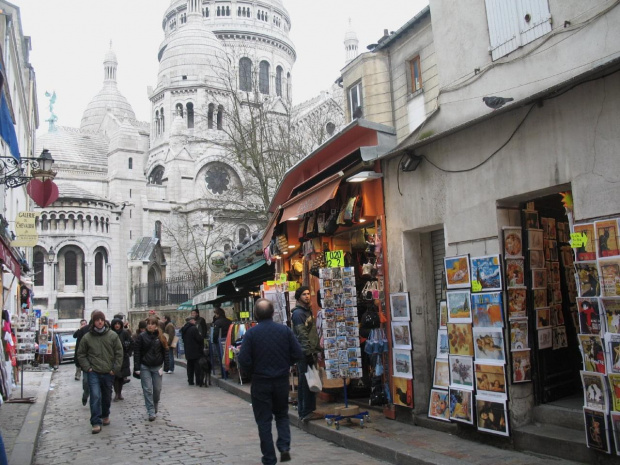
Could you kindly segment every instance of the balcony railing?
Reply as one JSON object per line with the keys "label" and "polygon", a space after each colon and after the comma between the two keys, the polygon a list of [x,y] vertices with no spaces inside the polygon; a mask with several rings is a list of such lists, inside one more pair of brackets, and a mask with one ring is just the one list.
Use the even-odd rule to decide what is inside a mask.
{"label": "balcony railing", "polygon": [[178,277],[169,278],[164,281],[160,281],[147,284],[135,285],[132,290],[132,295],[133,307],[153,307],[174,305],[178,305],[190,299],[208,285],[208,276],[183,275]]}

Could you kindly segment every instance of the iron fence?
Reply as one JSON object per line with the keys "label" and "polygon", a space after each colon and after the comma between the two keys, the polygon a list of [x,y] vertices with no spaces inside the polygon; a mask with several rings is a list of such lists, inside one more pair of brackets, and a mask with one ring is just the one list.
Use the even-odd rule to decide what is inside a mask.
{"label": "iron fence", "polygon": [[152,307],[172,305],[178,305],[190,299],[208,285],[208,275],[183,275],[178,277],[168,278],[164,281],[153,282],[146,284],[135,285],[132,290],[133,307]]}

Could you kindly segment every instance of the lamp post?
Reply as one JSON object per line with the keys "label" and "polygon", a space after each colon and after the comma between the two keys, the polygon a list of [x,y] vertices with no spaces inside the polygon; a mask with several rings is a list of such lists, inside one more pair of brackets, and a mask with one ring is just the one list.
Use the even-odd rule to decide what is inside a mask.
{"label": "lamp post", "polygon": [[50,151],[44,148],[40,156],[36,158],[24,157],[18,160],[11,156],[0,156],[0,184],[4,184],[9,188],[15,188],[27,183],[32,179],[39,179],[43,180],[55,178],[56,172],[51,171],[54,161]]}

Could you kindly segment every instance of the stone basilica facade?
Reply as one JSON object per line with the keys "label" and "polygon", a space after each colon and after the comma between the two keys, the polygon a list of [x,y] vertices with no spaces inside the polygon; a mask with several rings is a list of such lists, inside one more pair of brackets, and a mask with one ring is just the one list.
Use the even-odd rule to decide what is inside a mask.
{"label": "stone basilica facade", "polygon": [[[97,308],[109,316],[154,302],[156,284],[205,272],[204,262],[212,250],[226,251],[256,235],[264,224],[264,218],[255,213],[258,200],[247,188],[249,176],[225,148],[233,92],[256,96],[275,113],[302,114],[291,107],[293,66],[297,56],[289,35],[291,20],[281,0],[230,1],[200,0],[172,0],[161,21],[165,36],[158,53],[159,69],[156,86],[148,88],[152,107],[151,122],[138,121],[128,100],[119,91],[117,85],[118,60],[111,49],[104,57],[104,85],[84,111],[80,128],[54,127],[37,139],[37,153],[46,147],[54,156],[60,199],[41,211],[38,221],[39,245],[34,249],[35,306],[57,318],[61,325],[72,327]],[[335,89],[301,105],[304,117],[313,111],[330,110],[329,134],[343,126],[343,111]],[[191,298],[191,288],[178,292]],[[147,296],[135,291],[140,285]]]}

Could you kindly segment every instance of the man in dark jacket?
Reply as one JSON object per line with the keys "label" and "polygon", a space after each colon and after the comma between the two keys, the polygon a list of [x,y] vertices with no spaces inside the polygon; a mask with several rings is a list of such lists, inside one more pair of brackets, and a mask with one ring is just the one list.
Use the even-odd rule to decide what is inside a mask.
{"label": "man in dark jacket", "polygon": [[203,382],[202,372],[198,362],[200,358],[204,356],[204,338],[199,332],[196,326],[196,320],[193,315],[186,319],[186,324],[181,330],[187,363],[187,367],[188,385],[194,385],[194,377],[198,386],[202,386]]}
{"label": "man in dark jacket", "polygon": [[82,370],[87,373],[90,392],[90,402],[92,433],[97,435],[101,430],[101,426],[110,425],[109,416],[110,412],[112,385],[115,374],[120,372],[123,360],[123,347],[117,334],[111,330],[105,319],[104,313],[96,310],[92,315],[92,323],[89,331],[80,342],[77,356]]}
{"label": "man in dark jacket", "polygon": [[165,373],[172,374],[174,371],[174,353],[176,346],[172,347],[174,339],[176,336],[176,330],[170,316],[167,313],[164,317],[164,333],[167,338],[169,349],[168,347],[169,355],[169,370],[165,371]]}
{"label": "man in dark jacket", "polygon": [[293,311],[291,319],[292,321],[293,332],[300,344],[304,354],[304,359],[297,363],[298,377],[299,378],[298,404],[299,420],[306,421],[316,418],[313,413],[316,408],[316,397],[314,392],[310,391],[305,374],[306,374],[308,367],[316,364],[318,354],[321,350],[315,320],[311,308],[311,295],[309,287],[305,286],[301,286],[295,293],[297,304]]}
{"label": "man in dark jacket", "polygon": [[291,439],[288,412],[289,370],[291,365],[304,357],[301,347],[288,326],[273,322],[274,306],[269,300],[260,299],[255,303],[254,313],[259,325],[248,330],[244,336],[238,360],[241,367],[252,372],[251,397],[253,410],[259,433],[263,464],[268,465],[276,464],[277,460],[272,435],[272,416],[275,420],[278,437],[276,444],[281,454],[281,462],[290,461],[290,443]]}
{"label": "man in dark jacket", "polygon": [[199,311],[197,310],[192,310],[191,313],[191,317],[193,317],[195,321],[195,325],[199,333],[202,337],[205,340],[208,336],[208,327],[206,322],[204,318],[200,316]]}
{"label": "man in dark jacket", "polygon": [[226,315],[223,309],[217,306],[214,310],[213,325],[212,323],[213,331],[213,337],[212,341],[214,344],[218,344],[220,338],[226,338],[229,328],[232,323],[232,321],[226,317]]}

